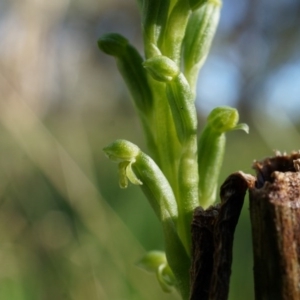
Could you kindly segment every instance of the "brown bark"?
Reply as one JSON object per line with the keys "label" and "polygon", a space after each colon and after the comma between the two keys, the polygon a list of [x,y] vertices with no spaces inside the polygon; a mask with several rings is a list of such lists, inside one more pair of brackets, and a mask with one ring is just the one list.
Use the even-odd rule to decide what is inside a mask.
{"label": "brown bark", "polygon": [[232,250],[234,234],[235,229],[244,200],[244,197],[248,186],[254,184],[254,177],[239,172],[233,174],[228,177],[222,186],[220,192],[221,204],[216,205],[204,210],[200,207],[195,210],[192,225],[192,256],[191,279],[191,300],[207,300],[226,300],[228,297],[232,258]]}
{"label": "brown bark", "polygon": [[300,153],[293,153],[290,155],[283,155],[279,154],[272,158],[266,159],[260,162],[254,162],[254,168],[257,173],[257,180],[254,186],[250,190],[250,212],[252,229],[254,265],[255,300],[269,299],[278,300],[300,300],[300,181],[300,173],[299,171]]}

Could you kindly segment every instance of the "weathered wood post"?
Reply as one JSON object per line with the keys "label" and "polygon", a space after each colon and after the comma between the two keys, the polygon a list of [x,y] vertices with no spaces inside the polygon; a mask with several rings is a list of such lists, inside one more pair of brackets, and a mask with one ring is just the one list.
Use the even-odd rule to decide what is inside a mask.
{"label": "weathered wood post", "polygon": [[253,163],[257,174],[257,179],[254,186],[250,187],[249,191],[250,195],[250,212],[252,229],[254,264],[254,273],[255,295],[256,300],[300,300],[300,171],[300,152],[295,152],[290,155],[282,155],[279,153],[274,157]]}
{"label": "weathered wood post", "polygon": [[253,176],[244,174],[240,171],[229,176],[223,184],[220,191],[221,203],[204,210],[200,206],[195,210],[192,225],[192,242],[193,246],[192,251],[191,284],[191,291],[190,300],[227,300],[228,296],[231,271],[233,242],[235,230],[244,201],[244,197],[248,187],[254,183],[255,179]]}

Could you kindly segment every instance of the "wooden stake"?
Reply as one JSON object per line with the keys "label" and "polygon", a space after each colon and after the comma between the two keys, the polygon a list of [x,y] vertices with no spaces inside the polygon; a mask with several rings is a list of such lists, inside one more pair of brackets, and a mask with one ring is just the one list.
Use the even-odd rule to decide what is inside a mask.
{"label": "wooden stake", "polygon": [[250,212],[252,229],[254,265],[255,300],[300,300],[300,171],[300,153],[296,152],[289,155],[282,155],[279,153],[275,157],[266,159],[260,162],[254,162],[254,168],[257,173],[257,180],[254,186],[250,187]]}
{"label": "wooden stake", "polygon": [[192,246],[191,291],[190,300],[227,300],[229,291],[229,285],[231,272],[232,254],[233,241],[235,229],[242,207],[247,188],[254,183],[255,178],[251,175],[247,175],[241,172],[237,172],[228,177],[222,186],[220,192],[221,204],[216,205],[204,210],[200,207],[195,210],[192,225]]}

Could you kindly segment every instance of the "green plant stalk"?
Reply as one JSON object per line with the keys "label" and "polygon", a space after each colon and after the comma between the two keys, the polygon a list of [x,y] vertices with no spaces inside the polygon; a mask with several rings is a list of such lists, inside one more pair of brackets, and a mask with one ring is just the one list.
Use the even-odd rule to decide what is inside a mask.
{"label": "green plant stalk", "polygon": [[[165,56],[158,56],[147,60],[144,64],[145,67],[154,78],[159,81],[165,82],[165,89],[164,94],[166,94],[172,117],[176,131],[177,137],[181,147],[179,155],[179,168],[176,173],[172,173],[172,183],[172,187],[176,192],[176,196],[179,213],[178,228],[179,235],[185,246],[188,254],[191,248],[190,231],[190,227],[192,216],[192,212],[198,202],[198,186],[197,153],[197,116],[193,96],[188,83],[184,76],[180,71],[175,62]],[[168,148],[172,148],[172,144],[167,144]]]}
{"label": "green plant stalk", "polygon": [[[173,120],[168,103],[158,95],[157,99],[161,99],[158,109],[156,111],[156,116],[157,120],[156,124],[157,132],[157,140],[159,160],[159,166],[167,178],[174,192],[179,211],[180,211],[177,225],[178,233],[185,247],[187,253],[190,255],[190,225],[193,208],[192,207],[195,201],[190,201],[192,195],[188,188],[187,183],[189,177],[182,178],[186,172],[190,172],[186,168],[189,162],[188,157],[188,153],[189,147],[183,150],[178,140]],[[165,95],[165,86],[160,93],[158,89],[157,90],[160,95]],[[193,178],[198,178],[197,167],[196,170],[196,176]],[[184,153],[185,158],[182,157],[182,150]],[[190,164],[194,167],[197,163],[197,159],[195,164]],[[181,176],[180,173],[180,168],[182,171]],[[196,184],[196,189],[198,192],[198,188]],[[195,199],[197,203],[198,196]],[[185,189],[181,189],[183,185]]]}
{"label": "green plant stalk", "polygon": [[189,255],[191,251],[191,241],[190,226],[192,221],[192,217],[194,209],[198,206],[198,183],[199,179],[198,175],[197,152],[197,139],[196,135],[190,137],[183,149],[182,156],[180,162],[178,176],[178,183],[180,194],[180,199],[178,207],[179,215],[178,219],[179,227],[178,231]]}
{"label": "green plant stalk", "polygon": [[198,204],[198,177],[197,154],[197,118],[193,95],[183,74],[181,73],[172,80],[169,84],[168,82],[166,89],[169,103],[177,129],[178,137],[182,145],[182,149],[178,172],[177,185],[179,188],[179,198],[177,202],[179,214],[178,225],[178,231],[188,253],[190,254],[191,244],[190,223],[191,225],[193,211]]}
{"label": "green plant stalk", "polygon": [[[199,156],[198,162],[200,178],[199,179],[199,201],[202,207],[207,208],[215,202],[216,198],[216,190],[219,176],[224,156],[226,140],[226,137],[224,133],[215,133],[212,139],[210,131],[211,130],[206,127],[201,135],[199,142],[199,155],[201,152],[201,157]],[[209,161],[205,161],[205,158],[209,158]]]}

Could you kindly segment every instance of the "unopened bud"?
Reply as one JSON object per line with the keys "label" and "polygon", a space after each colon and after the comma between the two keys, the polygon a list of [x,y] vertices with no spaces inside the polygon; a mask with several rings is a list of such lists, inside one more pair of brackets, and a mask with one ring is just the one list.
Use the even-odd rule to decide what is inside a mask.
{"label": "unopened bud", "polygon": [[180,71],[178,67],[174,61],[165,56],[156,56],[147,60],[142,64],[151,75],[152,77],[158,81],[167,82],[169,82],[179,75]]}

